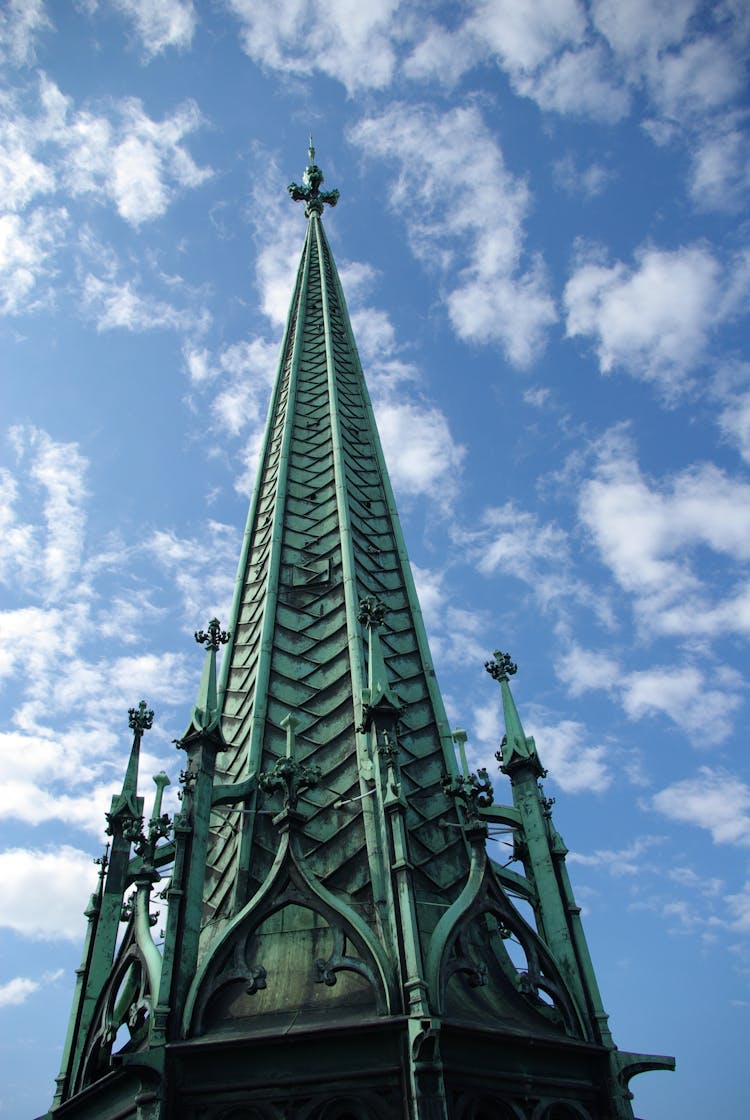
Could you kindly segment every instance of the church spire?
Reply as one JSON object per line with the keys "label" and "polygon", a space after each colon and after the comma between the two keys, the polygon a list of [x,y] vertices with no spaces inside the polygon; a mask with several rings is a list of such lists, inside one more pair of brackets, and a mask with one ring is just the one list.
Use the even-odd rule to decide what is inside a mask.
{"label": "church spire", "polygon": [[[358,1119],[465,1120],[486,1115],[541,1120],[573,1115],[590,1120],[633,1120],[625,1083],[633,1073],[668,1061],[617,1052],[610,1038],[563,860],[565,850],[538,782],[544,773],[532,737],[526,737],[507,681],[517,668],[506,653],[486,665],[500,685],[507,733],[498,758],[512,785],[513,806],[497,806],[487,771],[470,772],[466,732],[449,730],[380,441],[340,282],[321,216],[339,192],[325,191],[311,136],[303,184],[288,187],[308,219],[244,537],[227,631],[214,619],[195,637],[206,649],[200,688],[179,748],[187,754],[176,820],[161,814],[162,776],[147,838],[142,832],[143,803],[136,793],[140,740],[153,716],[144,704],[130,712],[134,741],[123,787],[109,811],[112,850],[65,1067],[53,1112],[61,1120],[124,1117],[135,1099],[140,1120],[216,1120],[235,1111],[322,1119],[355,1115]],[[170,864],[167,923],[161,959],[149,933],[151,887]],[[520,870],[493,862],[486,843],[491,824],[510,830]],[[136,885],[136,914],[115,954],[123,891]],[[117,1027],[128,1025],[130,1039],[113,1055]],[[529,905],[533,921],[524,920],[517,901]]]}

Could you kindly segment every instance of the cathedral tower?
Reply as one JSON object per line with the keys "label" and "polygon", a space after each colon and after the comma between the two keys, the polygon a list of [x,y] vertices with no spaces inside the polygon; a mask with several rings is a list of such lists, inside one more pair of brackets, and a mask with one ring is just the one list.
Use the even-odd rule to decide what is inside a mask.
{"label": "cathedral tower", "polygon": [[[123,787],[106,814],[111,843],[89,906],[87,934],[51,1120],[346,1120],[632,1120],[628,1078],[644,1069],[673,1068],[673,1059],[621,1052],[613,1044],[565,865],[566,850],[538,780],[545,775],[534,741],[524,733],[508,684],[517,667],[499,650],[485,667],[499,685],[506,730],[497,758],[512,787],[512,805],[496,806],[488,774],[466,766],[466,733],[447,725],[388,475],[340,283],[322,221],[324,205],[336,205],[338,192],[326,192],[312,145],[303,183],[289,188],[308,220],[226,632],[216,618],[195,637],[206,650],[202,683],[182,739],[181,809],[173,821],[161,811],[166,775],[159,775],[149,820],[137,792],[140,743],[154,719],[145,702],[129,712],[133,743]],[[513,842],[514,867],[497,865],[487,853],[488,830],[505,830]],[[163,948],[154,945],[148,906],[158,891],[169,903]]]}

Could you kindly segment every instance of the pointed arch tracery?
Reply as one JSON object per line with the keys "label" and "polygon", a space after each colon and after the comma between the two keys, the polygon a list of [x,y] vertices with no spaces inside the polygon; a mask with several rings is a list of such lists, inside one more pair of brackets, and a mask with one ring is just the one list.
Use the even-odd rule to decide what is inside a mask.
{"label": "pointed arch tracery", "polygon": [[388,971],[388,962],[368,927],[346,904],[332,895],[305,872],[285,835],[273,871],[261,890],[232,924],[210,955],[195,983],[187,1005],[184,1031],[187,1036],[199,1035],[205,1032],[212,1005],[217,1003],[222,992],[232,987],[248,996],[271,989],[277,981],[257,954],[259,934],[266,922],[294,907],[318,916],[329,933],[325,957],[320,952],[319,939],[313,936],[306,939],[309,944],[299,949],[302,954],[308,951],[307,980],[330,988],[335,987],[339,973],[353,974],[366,982],[371,993],[375,1012],[379,1015],[388,1014],[394,1005],[393,983]]}
{"label": "pointed arch tracery", "polygon": [[109,1073],[115,1045],[123,1027],[127,1029],[127,1039],[117,1052],[138,1050],[147,1043],[152,1005],[148,965],[136,942],[132,918],[116,962],[99,997],[83,1050],[75,1083],[75,1091],[79,1091]]}
{"label": "pointed arch tracery", "polygon": [[[537,932],[527,923],[495,880],[490,868],[485,865],[481,878],[477,877],[472,898],[465,898],[449,930],[443,930],[439,958],[433,974],[437,1012],[445,1013],[447,988],[453,976],[460,975],[469,988],[484,988],[494,981],[514,997],[521,997],[529,1008],[553,1023],[558,1023],[570,1036],[585,1038],[586,1032],[572,996],[551,954]],[[504,943],[512,939],[523,955],[521,960],[514,960]]]}

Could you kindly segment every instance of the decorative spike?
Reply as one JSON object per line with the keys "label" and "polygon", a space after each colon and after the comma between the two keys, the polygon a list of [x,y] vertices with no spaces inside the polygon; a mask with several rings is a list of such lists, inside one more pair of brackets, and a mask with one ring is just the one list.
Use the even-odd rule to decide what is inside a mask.
{"label": "decorative spike", "polygon": [[155,712],[148,708],[145,700],[141,700],[137,708],[129,708],[128,713],[128,724],[133,733],[133,741],[120,795],[115,795],[112,799],[110,810],[106,815],[108,834],[112,835],[115,828],[122,830],[132,830],[133,822],[139,821],[142,813],[142,801],[137,794],[140,747],[143,734],[152,727]]}
{"label": "decorative spike", "polygon": [[517,664],[513,662],[509,654],[495,650],[493,660],[485,662],[485,669],[501,686],[505,731],[500,750],[495,754],[503,772],[522,764],[530,765],[537,775],[542,777],[546,774],[538,758],[534,738],[526,736],[509,685],[509,678],[517,673]]}
{"label": "decorative spike", "polygon": [[219,726],[220,710],[217,687],[216,656],[220,646],[227,643],[231,636],[229,632],[222,629],[218,619],[214,618],[209,622],[207,631],[201,630],[194,632],[195,639],[198,644],[205,646],[206,652],[201,680],[196,701],[187,730],[180,741],[181,744],[196,734],[217,731]]}
{"label": "decorative spike", "polygon": [[398,697],[391,687],[378,631],[384,624],[386,612],[385,606],[373,597],[369,596],[361,599],[359,603],[358,621],[366,627],[368,632],[368,688],[363,691],[363,708],[362,729],[367,731],[374,722],[380,730],[393,728],[398,721],[403,709]]}

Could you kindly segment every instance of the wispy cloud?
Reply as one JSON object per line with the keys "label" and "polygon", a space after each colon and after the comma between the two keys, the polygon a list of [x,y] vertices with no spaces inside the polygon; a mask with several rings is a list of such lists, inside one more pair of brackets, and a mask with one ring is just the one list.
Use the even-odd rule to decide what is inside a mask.
{"label": "wispy cloud", "polygon": [[32,64],[35,58],[36,41],[42,32],[51,28],[52,24],[47,12],[44,0],[9,0],[0,13],[0,59],[16,65]]}
{"label": "wispy cloud", "polygon": [[0,314],[13,314],[32,308],[45,295],[36,293],[40,280],[52,274],[54,255],[63,240],[68,218],[67,212],[62,208],[55,209],[40,207],[25,215],[10,213],[0,215]]}
{"label": "wispy cloud", "polygon": [[[444,277],[446,306],[455,332],[464,340],[500,344],[511,361],[520,366],[528,365],[543,347],[546,330],[557,318],[541,258],[525,256],[523,226],[530,204],[528,185],[506,168],[501,148],[476,107],[457,108],[442,113],[431,107],[394,104],[381,114],[363,118],[350,132],[350,137],[369,158],[398,162],[398,173],[390,193],[392,204],[405,218],[412,250],[429,268],[438,268]],[[454,198],[461,196],[461,205],[445,201],[447,183]]]}
{"label": "wispy cloud", "polygon": [[114,0],[115,5],[131,22],[138,36],[145,57],[148,61],[168,48],[187,49],[191,45],[197,21],[195,10],[192,0]]}
{"label": "wispy cloud", "polygon": [[715,843],[745,846],[750,845],[750,787],[738,779],[737,775],[718,767],[702,766],[694,777],[682,779],[664,788],[654,795],[651,803],[655,809],[673,821],[700,827],[710,832]]}
{"label": "wispy cloud", "polygon": [[390,82],[396,61],[395,41],[397,29],[395,19],[400,0],[381,0],[377,3],[353,6],[340,0],[329,2],[314,0],[302,7],[294,0],[283,0],[271,10],[248,0],[228,0],[229,6],[240,21],[242,45],[247,54],[262,66],[296,74],[307,75],[317,71],[337,79],[352,93],[365,88],[381,88]]}

